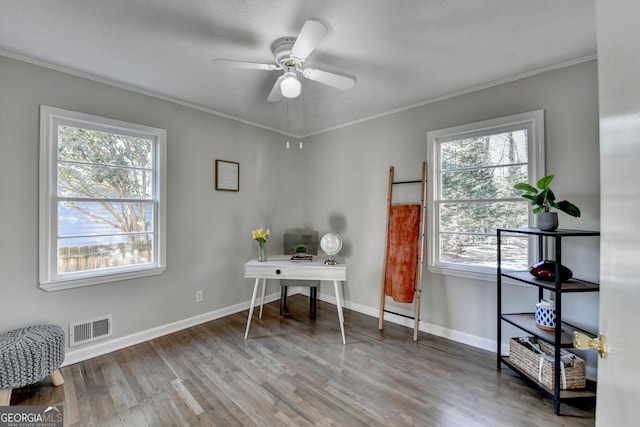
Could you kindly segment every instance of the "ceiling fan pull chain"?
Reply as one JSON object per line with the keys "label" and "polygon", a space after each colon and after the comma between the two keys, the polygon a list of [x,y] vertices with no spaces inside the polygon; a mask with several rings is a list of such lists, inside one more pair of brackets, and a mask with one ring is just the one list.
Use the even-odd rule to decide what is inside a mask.
{"label": "ceiling fan pull chain", "polygon": [[289,102],[290,101],[286,100],[286,139],[286,149],[289,149],[290,147],[289,136]]}
{"label": "ceiling fan pull chain", "polygon": [[[301,134],[302,132],[302,92],[299,97],[299,124],[298,133]],[[303,146],[302,137],[300,137],[299,145],[299,149],[303,149]]]}

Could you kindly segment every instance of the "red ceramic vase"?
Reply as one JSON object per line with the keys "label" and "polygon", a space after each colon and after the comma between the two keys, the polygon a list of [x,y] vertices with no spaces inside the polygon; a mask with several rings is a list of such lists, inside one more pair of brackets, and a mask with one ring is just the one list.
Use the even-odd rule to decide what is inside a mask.
{"label": "red ceramic vase", "polygon": [[[542,280],[555,281],[555,261],[549,260],[545,260],[534,264],[530,267],[530,273],[534,276]],[[571,270],[562,264],[560,267],[560,281],[565,282],[572,278],[573,274]]]}

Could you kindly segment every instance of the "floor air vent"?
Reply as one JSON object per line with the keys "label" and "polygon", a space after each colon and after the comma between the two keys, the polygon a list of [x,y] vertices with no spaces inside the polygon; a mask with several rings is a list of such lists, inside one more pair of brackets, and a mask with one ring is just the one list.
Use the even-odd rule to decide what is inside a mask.
{"label": "floor air vent", "polygon": [[84,321],[72,323],[69,326],[69,347],[85,343],[113,335],[112,334],[112,315],[107,315],[102,317]]}

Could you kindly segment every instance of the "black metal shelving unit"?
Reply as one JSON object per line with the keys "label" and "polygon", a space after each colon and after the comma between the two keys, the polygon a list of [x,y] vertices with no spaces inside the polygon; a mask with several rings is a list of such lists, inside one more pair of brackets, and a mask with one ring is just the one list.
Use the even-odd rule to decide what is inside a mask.
{"label": "black metal shelving unit", "polygon": [[[577,279],[571,279],[565,282],[560,282],[560,267],[562,263],[562,243],[564,238],[579,237],[596,237],[600,235],[598,231],[568,230],[542,231],[535,228],[498,228],[497,233],[497,368],[500,371],[503,363],[518,374],[545,396],[553,400],[555,414],[560,415],[560,402],[572,399],[596,399],[596,386],[594,382],[588,381],[586,389],[574,390],[560,390],[560,369],[555,369],[554,389],[550,389],[509,361],[509,357],[501,355],[502,329],[502,322],[506,322],[554,346],[555,366],[559,366],[561,348],[573,348],[573,332],[578,331],[592,337],[597,335],[562,321],[562,295],[566,293],[591,292],[599,292],[599,284]],[[544,289],[555,293],[556,309],[556,327],[554,331],[546,331],[537,327],[535,321],[535,313],[502,313],[502,287],[503,277],[534,286],[538,287],[538,301],[542,299]],[[502,259],[501,244],[503,236],[526,235],[538,237],[538,260],[555,259],[555,281],[546,281],[535,278],[527,271],[502,271]],[[544,244],[546,239],[553,239],[555,243],[555,257],[545,257]]]}

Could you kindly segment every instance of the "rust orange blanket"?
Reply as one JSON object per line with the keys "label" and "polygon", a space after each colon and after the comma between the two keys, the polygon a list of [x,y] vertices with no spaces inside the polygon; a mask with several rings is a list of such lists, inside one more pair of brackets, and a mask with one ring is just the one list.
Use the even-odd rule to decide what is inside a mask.
{"label": "rust orange blanket", "polygon": [[405,303],[412,303],[414,296],[417,263],[419,255],[420,204],[408,204],[406,205],[391,205],[389,215],[389,226],[387,240],[387,247],[385,281],[385,293],[395,301]]}

